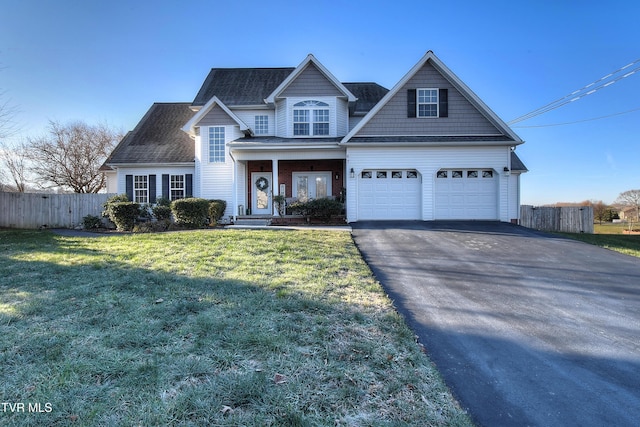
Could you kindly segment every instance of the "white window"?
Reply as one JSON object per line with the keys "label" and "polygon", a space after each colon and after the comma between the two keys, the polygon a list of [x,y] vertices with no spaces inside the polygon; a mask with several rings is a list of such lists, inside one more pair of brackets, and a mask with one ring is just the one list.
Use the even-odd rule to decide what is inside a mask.
{"label": "white window", "polygon": [[294,104],[293,117],[293,132],[294,136],[325,136],[329,135],[329,127],[330,111],[327,103],[313,100],[308,100]]}
{"label": "white window", "polygon": [[417,117],[438,117],[438,89],[426,88],[428,89],[417,89]]}
{"label": "white window", "polygon": [[134,189],[134,202],[141,203],[148,203],[149,198],[148,197],[148,175],[135,175],[133,179]]}
{"label": "white window", "polygon": [[170,200],[174,200],[181,199],[185,197],[185,175],[170,175]]}
{"label": "white window", "polygon": [[265,135],[269,133],[268,120],[268,116],[266,115],[259,115],[255,116],[255,124],[254,131],[256,135]]}
{"label": "white window", "polygon": [[215,127],[209,127],[209,162],[225,162],[225,128],[222,126]]}
{"label": "white window", "polygon": [[295,197],[300,201],[307,201],[310,199],[316,199],[329,197],[332,193],[331,184],[331,172],[297,172],[293,174],[293,180],[295,193]]}

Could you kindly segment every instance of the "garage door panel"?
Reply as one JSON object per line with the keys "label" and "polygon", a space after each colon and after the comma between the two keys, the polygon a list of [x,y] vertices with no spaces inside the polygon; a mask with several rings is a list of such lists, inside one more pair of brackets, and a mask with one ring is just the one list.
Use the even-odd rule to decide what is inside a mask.
{"label": "garage door panel", "polygon": [[493,220],[498,219],[497,175],[493,170],[464,169],[455,171],[447,170],[440,170],[436,176],[434,201],[435,205],[435,219],[488,219]]}
{"label": "garage door panel", "polygon": [[403,170],[378,169],[363,171],[359,176],[358,199],[358,219],[421,219],[421,180],[417,178],[419,174],[414,170]]}

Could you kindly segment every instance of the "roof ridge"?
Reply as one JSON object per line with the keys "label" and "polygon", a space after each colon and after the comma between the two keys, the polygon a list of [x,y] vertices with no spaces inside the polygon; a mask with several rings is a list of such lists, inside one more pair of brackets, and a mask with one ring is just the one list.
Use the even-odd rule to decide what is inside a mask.
{"label": "roof ridge", "polygon": [[289,69],[293,70],[297,67],[292,67],[288,66],[290,67],[212,67],[211,70],[285,70]]}

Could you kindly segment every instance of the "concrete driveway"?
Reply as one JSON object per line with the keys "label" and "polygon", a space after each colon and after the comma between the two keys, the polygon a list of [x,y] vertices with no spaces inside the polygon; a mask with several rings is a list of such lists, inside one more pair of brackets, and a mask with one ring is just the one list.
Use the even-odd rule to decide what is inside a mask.
{"label": "concrete driveway", "polygon": [[488,222],[358,222],[353,225],[353,237],[365,259],[418,336],[455,395],[477,424],[488,426],[615,426],[640,426],[640,259],[627,256],[586,244],[504,223]]}

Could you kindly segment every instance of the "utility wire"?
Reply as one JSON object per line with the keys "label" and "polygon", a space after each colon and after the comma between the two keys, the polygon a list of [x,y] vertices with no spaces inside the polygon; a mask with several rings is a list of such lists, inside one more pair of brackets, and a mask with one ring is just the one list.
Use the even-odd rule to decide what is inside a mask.
{"label": "utility wire", "polygon": [[541,125],[520,125],[512,126],[515,128],[532,128],[549,127],[566,125],[584,122],[598,120],[615,116],[629,113],[637,111],[640,111],[640,107],[633,109],[629,110],[608,115],[587,119],[569,122],[551,124]]}
{"label": "utility wire", "polygon": [[[506,124],[511,125],[523,121],[565,105],[592,94],[601,89],[610,85],[639,71],[640,71],[640,67],[637,67],[630,71],[607,82],[600,84],[602,82],[616,75],[640,62],[640,58],[604,76],[597,80],[574,91],[569,94],[528,113],[510,121]],[[592,87],[597,84],[599,86]]]}

